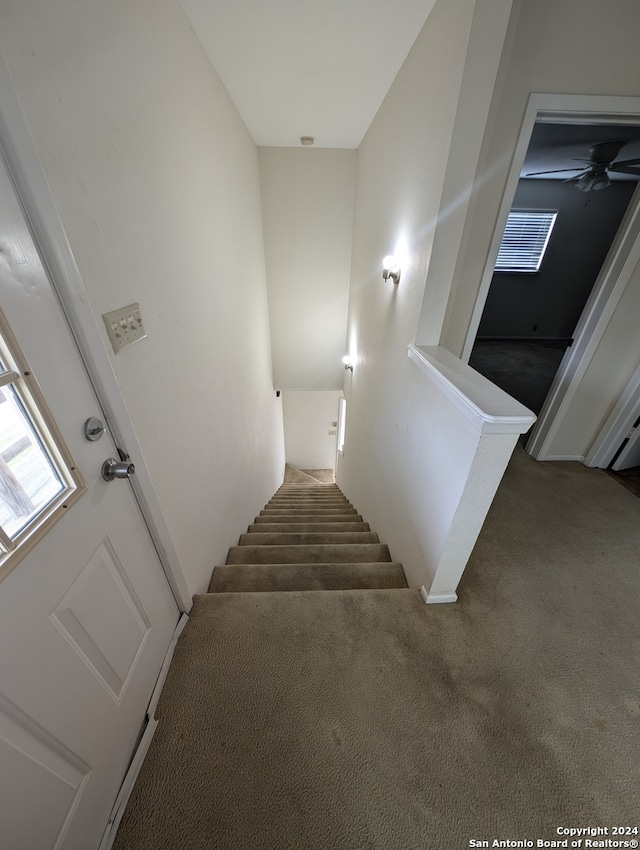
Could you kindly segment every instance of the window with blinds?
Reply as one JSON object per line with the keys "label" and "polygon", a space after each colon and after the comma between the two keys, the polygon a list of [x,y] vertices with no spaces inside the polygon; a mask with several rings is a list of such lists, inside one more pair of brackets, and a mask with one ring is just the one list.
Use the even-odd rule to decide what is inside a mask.
{"label": "window with blinds", "polygon": [[536,211],[512,210],[509,214],[494,270],[498,272],[523,273],[533,273],[538,272],[554,226],[558,211]]}

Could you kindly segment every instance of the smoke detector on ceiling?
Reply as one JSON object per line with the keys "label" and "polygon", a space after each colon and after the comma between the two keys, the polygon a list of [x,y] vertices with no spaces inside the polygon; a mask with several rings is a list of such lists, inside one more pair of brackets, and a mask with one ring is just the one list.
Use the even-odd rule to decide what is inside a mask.
{"label": "smoke detector on ceiling", "polygon": [[315,140],[313,136],[300,136],[300,141],[303,146],[309,146],[313,145]]}

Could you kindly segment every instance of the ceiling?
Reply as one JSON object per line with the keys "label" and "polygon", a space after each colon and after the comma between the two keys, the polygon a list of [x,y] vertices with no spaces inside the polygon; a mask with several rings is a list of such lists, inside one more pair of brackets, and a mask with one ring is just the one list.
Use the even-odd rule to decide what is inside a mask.
{"label": "ceiling", "polygon": [[[640,126],[628,124],[624,125],[606,124],[576,124],[537,122],[534,128],[520,177],[528,177],[532,179],[548,179],[565,180],[577,176],[588,164],[574,159],[579,158],[589,159],[589,146],[603,142],[619,141],[625,143],[613,162],[640,158]],[[609,172],[609,176],[612,181],[625,180],[634,181],[639,178],[626,174]],[[575,169],[565,172],[538,175],[531,177],[531,172],[549,171],[558,169]]]}
{"label": "ceiling", "polygon": [[357,148],[433,7],[436,0],[249,0],[179,0],[257,146],[299,147],[301,136],[313,136],[317,147],[332,148]]}

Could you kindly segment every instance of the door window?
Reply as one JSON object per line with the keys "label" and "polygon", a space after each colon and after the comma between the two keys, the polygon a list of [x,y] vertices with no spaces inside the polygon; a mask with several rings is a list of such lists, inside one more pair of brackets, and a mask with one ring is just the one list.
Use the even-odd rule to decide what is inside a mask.
{"label": "door window", "polygon": [[339,453],[344,453],[344,449],[346,428],[346,399],[343,397],[339,399],[338,422],[337,449]]}
{"label": "door window", "polygon": [[59,433],[31,372],[4,317],[0,311],[0,580],[10,572],[20,559],[67,510],[85,489],[75,464]]}

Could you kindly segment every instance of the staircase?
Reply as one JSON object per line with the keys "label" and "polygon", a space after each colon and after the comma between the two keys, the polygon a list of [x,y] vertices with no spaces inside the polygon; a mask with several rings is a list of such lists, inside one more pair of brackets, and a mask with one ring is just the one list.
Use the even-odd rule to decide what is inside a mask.
{"label": "staircase", "polygon": [[215,566],[208,593],[225,593],[299,591],[318,591],[407,588],[402,565],[392,560],[388,549],[347,500],[335,484],[309,483],[284,483],[234,547],[229,550],[226,565]]}
{"label": "staircase", "polygon": [[158,729],[121,824],[113,850],[269,850],[401,850],[426,846],[425,796],[438,779],[429,774],[428,726],[421,705],[423,679],[431,688],[431,678],[423,677],[425,608],[418,592],[408,588],[401,563],[397,563],[335,484],[318,482],[304,472],[285,482],[229,552],[225,564],[214,567],[208,593],[197,595],[178,644],[158,708]]}

